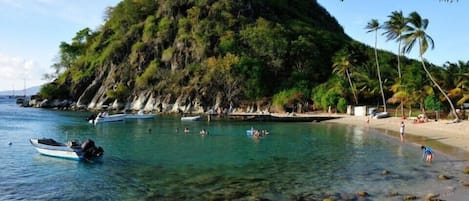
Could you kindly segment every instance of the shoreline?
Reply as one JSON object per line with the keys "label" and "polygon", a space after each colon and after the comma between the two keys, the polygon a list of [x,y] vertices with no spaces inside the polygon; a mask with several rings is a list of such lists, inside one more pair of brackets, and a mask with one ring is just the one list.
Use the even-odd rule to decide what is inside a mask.
{"label": "shoreline", "polygon": [[[425,189],[429,189],[429,192],[420,192],[419,199],[430,200],[429,197],[435,195],[436,200],[444,199],[453,200],[467,200],[469,182],[466,171],[469,167],[469,121],[462,121],[458,123],[453,123],[449,120],[430,121],[423,123],[413,123],[412,119],[403,119],[396,117],[392,117],[381,119],[374,119],[370,118],[367,124],[367,117],[361,116],[352,116],[344,115],[339,118],[323,121],[325,123],[339,124],[379,130],[379,134],[387,136],[394,139],[398,143],[407,144],[415,147],[420,150],[420,145],[430,146],[437,154],[434,162],[441,160],[445,161],[445,156],[439,159],[438,152],[451,158],[456,159],[455,162],[462,164],[457,169],[462,168],[458,176],[453,175],[449,176],[453,183],[446,182],[442,181],[441,176],[445,177],[445,170],[441,170],[441,175],[434,179],[439,180],[436,184],[426,184]],[[401,121],[405,121],[405,141],[400,143],[400,125]]]}
{"label": "shoreline", "polygon": [[392,117],[380,119],[369,118],[369,123],[366,122],[367,117],[361,116],[355,116],[341,115],[339,118],[323,121],[325,123],[335,123],[347,125],[367,127],[392,132],[386,134],[400,141],[399,136],[400,122],[404,120],[405,126],[405,143],[411,143],[419,146],[422,145],[428,145],[433,149],[457,158],[462,159],[469,160],[469,121],[462,121],[458,123],[454,123],[450,120],[429,121],[424,123],[414,123],[412,119],[403,119],[396,117]]}

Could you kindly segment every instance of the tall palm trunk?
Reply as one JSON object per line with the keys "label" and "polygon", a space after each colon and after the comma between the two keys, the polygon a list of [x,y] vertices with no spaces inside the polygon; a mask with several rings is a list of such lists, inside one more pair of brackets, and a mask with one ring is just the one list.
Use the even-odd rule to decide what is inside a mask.
{"label": "tall palm trunk", "polygon": [[[458,114],[457,114],[454,106],[447,94],[446,94],[440,86],[434,79],[430,72],[427,69],[421,51],[420,52],[419,56],[423,67],[425,72],[426,72],[429,77],[433,83],[439,90],[444,96],[450,105],[452,112],[455,117],[455,121],[458,122],[460,121]],[[421,45],[421,41],[419,39],[419,47],[423,47]]]}
{"label": "tall palm trunk", "polygon": [[378,59],[377,48],[377,29],[375,32],[375,48],[374,48],[376,63],[377,67],[377,71],[380,85],[380,89],[382,97],[384,108],[384,112],[388,111],[387,110],[384,94],[382,83],[380,72],[380,68]]}
{"label": "tall palm trunk", "polygon": [[[400,67],[400,63],[401,47],[401,42],[402,44],[401,40],[399,40],[398,45],[397,63],[398,70],[399,80],[399,81],[402,88],[402,76]],[[401,111],[401,117],[404,117],[404,105],[402,104],[400,105]]]}
{"label": "tall palm trunk", "polygon": [[358,104],[358,100],[357,98],[355,89],[352,83],[350,75],[348,69],[346,69],[346,74],[351,88],[353,96],[354,96],[355,104]]}

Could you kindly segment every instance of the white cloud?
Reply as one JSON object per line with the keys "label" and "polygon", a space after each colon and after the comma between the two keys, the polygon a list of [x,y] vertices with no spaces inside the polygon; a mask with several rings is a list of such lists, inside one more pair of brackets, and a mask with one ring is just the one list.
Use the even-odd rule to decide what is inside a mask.
{"label": "white cloud", "polygon": [[42,80],[43,74],[47,72],[47,70],[39,66],[38,61],[30,60],[16,56],[7,55],[0,53],[0,78],[1,82],[0,87],[0,91],[9,90],[13,88],[22,88],[25,84],[30,87],[31,86],[35,86],[43,84],[46,81]]}

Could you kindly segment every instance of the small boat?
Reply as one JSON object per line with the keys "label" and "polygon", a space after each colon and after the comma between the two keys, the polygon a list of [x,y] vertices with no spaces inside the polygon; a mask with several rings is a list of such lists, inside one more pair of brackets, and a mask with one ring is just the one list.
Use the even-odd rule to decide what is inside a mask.
{"label": "small boat", "polygon": [[196,116],[193,116],[181,117],[181,121],[198,121],[202,118],[201,117],[200,115]]}
{"label": "small boat", "polygon": [[69,141],[67,144],[58,142],[53,139],[47,138],[38,139],[33,137],[30,142],[36,149],[40,153],[48,156],[64,158],[78,160],[87,159],[85,160],[90,160],[102,157],[104,152],[104,150],[100,147],[96,147],[94,141],[89,139],[85,141],[85,142],[81,144],[75,141]]}
{"label": "small boat", "polygon": [[92,115],[92,116],[88,118],[89,123],[96,124],[108,122],[112,122],[123,121],[125,120],[126,114],[118,114],[110,115],[105,112],[105,113],[100,114],[96,115]]}
{"label": "small boat", "polygon": [[391,115],[387,112],[379,112],[381,113],[377,113],[374,117],[375,119],[379,119],[391,117],[389,116]]}
{"label": "small boat", "polygon": [[156,117],[156,114],[146,114],[141,110],[136,114],[127,114],[125,117],[125,119],[151,119]]}

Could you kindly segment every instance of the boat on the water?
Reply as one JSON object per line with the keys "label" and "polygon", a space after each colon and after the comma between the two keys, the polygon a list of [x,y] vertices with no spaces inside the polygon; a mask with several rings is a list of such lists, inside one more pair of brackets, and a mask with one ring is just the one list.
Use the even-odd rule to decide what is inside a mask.
{"label": "boat on the water", "polygon": [[89,139],[82,143],[81,144],[75,141],[69,141],[67,144],[58,142],[53,139],[49,138],[41,138],[43,139],[31,138],[30,142],[36,149],[40,153],[48,156],[64,158],[78,160],[87,159],[85,160],[90,160],[102,157],[104,152],[103,147],[96,147],[94,141]]}
{"label": "boat on the water", "polygon": [[110,122],[124,121],[127,115],[125,114],[116,114],[110,115],[106,112],[96,115],[92,115],[92,116],[88,118],[89,123],[96,124]]}
{"label": "boat on the water", "polygon": [[146,114],[141,110],[136,114],[127,114],[125,117],[125,119],[151,119],[156,117],[156,114]]}
{"label": "boat on the water", "polygon": [[200,115],[196,116],[191,116],[181,117],[181,121],[198,121],[202,118],[201,117]]}

